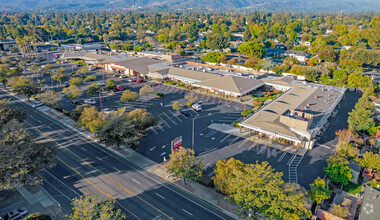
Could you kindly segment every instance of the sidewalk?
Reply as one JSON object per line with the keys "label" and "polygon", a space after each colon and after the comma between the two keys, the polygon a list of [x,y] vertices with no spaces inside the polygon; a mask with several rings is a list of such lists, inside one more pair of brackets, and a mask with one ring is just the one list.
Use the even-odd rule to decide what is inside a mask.
{"label": "sidewalk", "polygon": [[249,139],[250,141],[258,143],[267,145],[282,151],[285,151],[291,154],[297,154],[301,156],[305,155],[307,151],[307,149],[303,148],[299,150],[294,149],[294,148],[289,146],[285,146],[285,147],[279,144],[271,142],[271,141],[263,139],[259,139],[258,137],[254,136],[250,136],[248,131],[243,131],[245,132],[240,133],[240,129],[236,127],[234,127],[228,124],[221,124],[213,123],[208,126],[208,128],[212,129],[231,135],[238,136],[245,139]]}
{"label": "sidewalk", "polygon": [[[226,201],[225,197],[213,189],[205,187],[198,183],[194,183],[192,182],[187,185],[183,185],[169,174],[164,166],[153,161],[145,157],[129,148],[122,146],[120,150],[110,148],[106,148],[104,144],[100,144],[100,145],[124,158],[137,166],[170,182],[175,183],[174,186],[179,187],[191,193],[201,199],[221,209],[224,213],[229,215],[231,218],[238,219],[238,217],[234,214],[236,209],[236,208]],[[41,112],[55,119],[77,131],[81,133],[89,138],[94,139],[94,135],[90,131],[82,129],[83,128],[76,127],[76,122],[66,115],[62,113],[50,108],[46,106],[42,106],[37,108]],[[35,201],[34,197],[27,194],[26,193],[26,197],[30,199],[31,203]],[[19,99],[25,101],[25,97],[15,96]]]}

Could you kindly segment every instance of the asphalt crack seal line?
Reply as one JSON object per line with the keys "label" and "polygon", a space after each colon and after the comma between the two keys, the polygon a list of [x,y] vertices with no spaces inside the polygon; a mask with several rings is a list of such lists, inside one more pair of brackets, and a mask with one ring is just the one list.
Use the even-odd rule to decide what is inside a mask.
{"label": "asphalt crack seal line", "polygon": [[[173,220],[173,219],[162,211],[143,199],[136,194],[131,191],[123,186],[119,183],[89,163],[67,148],[59,143],[54,139],[49,136],[49,135],[37,128],[28,122],[26,121],[24,121],[32,127],[39,132],[43,134],[56,143],[56,145],[57,145],[69,152],[89,166],[93,169],[97,171],[110,180],[115,183],[122,189],[128,193],[134,196],[142,201],[151,207],[165,216],[170,219]],[[69,167],[88,181],[97,188],[103,192],[108,196],[109,194],[106,193],[98,187],[81,175],[78,171],[73,168]],[[68,167],[69,165],[65,163]]]}

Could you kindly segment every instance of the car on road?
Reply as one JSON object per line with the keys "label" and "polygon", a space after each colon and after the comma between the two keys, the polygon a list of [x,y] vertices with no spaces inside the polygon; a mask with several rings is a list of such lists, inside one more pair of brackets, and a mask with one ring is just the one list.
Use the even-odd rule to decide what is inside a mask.
{"label": "car on road", "polygon": [[113,113],[115,111],[113,110],[108,108],[104,108],[103,111],[104,113],[109,114]]}
{"label": "car on road", "polygon": [[125,75],[120,75],[119,78],[127,78],[127,76]]}
{"label": "car on road", "polygon": [[27,215],[28,214],[28,210],[27,210],[23,208],[19,209],[17,209],[13,210],[6,214],[3,218],[5,220],[12,220],[21,219]]}
{"label": "car on road", "polygon": [[107,84],[104,82],[100,82],[96,84],[99,86],[105,86]]}
{"label": "car on road", "polygon": [[136,80],[136,83],[142,83],[144,80],[141,78],[140,78]]}
{"label": "car on road", "polygon": [[36,108],[44,105],[46,103],[39,101],[38,101],[32,104],[33,109],[34,108]]}
{"label": "car on road", "polygon": [[202,106],[198,103],[196,103],[191,106],[194,110],[199,111],[203,110],[202,109]]}
{"label": "car on road", "polygon": [[87,99],[83,102],[86,104],[96,104],[96,101],[92,99]]}
{"label": "car on road", "polygon": [[93,71],[96,70],[96,67],[92,67],[88,68],[89,71]]}
{"label": "car on road", "polygon": [[189,111],[185,110],[182,110],[181,113],[182,114],[185,116],[187,116],[187,117],[191,115]]}
{"label": "car on road", "polygon": [[133,78],[128,80],[130,82],[136,82],[137,80],[137,78]]}

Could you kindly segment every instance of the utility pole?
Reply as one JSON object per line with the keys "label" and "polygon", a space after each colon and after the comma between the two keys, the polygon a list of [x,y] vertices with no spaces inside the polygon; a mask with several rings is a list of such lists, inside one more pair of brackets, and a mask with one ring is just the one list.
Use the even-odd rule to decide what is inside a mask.
{"label": "utility pole", "polygon": [[99,88],[99,93],[100,107],[102,112],[102,106],[101,93],[100,94],[101,90]]}

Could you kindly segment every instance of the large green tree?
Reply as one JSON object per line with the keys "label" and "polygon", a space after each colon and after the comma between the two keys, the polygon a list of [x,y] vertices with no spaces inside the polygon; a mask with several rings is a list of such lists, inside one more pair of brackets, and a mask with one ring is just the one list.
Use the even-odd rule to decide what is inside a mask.
{"label": "large green tree", "polygon": [[350,169],[348,160],[344,157],[340,155],[332,155],[328,160],[328,166],[324,168],[324,170],[326,174],[333,182],[338,183],[342,183],[343,185],[347,185],[349,179],[350,181],[353,177]]}
{"label": "large green tree", "polygon": [[137,100],[139,96],[138,93],[135,92],[130,90],[125,90],[125,92],[124,90],[120,99],[120,101],[125,102],[132,102]]}
{"label": "large green tree", "polygon": [[21,109],[11,107],[10,103],[6,100],[0,100],[0,127],[5,124],[9,122],[14,119],[20,122],[23,122],[26,118],[26,110],[25,108]]}
{"label": "large green tree", "polygon": [[368,151],[364,153],[362,158],[357,158],[356,161],[363,167],[367,167],[375,170],[379,170],[380,172],[380,157],[378,154],[370,152],[369,153]]}
{"label": "large green tree", "polygon": [[319,205],[325,199],[326,199],[330,198],[331,194],[331,192],[328,188],[328,185],[326,185],[325,181],[322,179],[318,177],[317,180],[316,178],[312,184],[310,184],[310,192],[309,196],[311,200],[312,200],[317,204]]}
{"label": "large green tree", "polygon": [[32,134],[30,134],[24,124],[14,119],[8,122],[0,127],[0,153],[0,190],[12,189],[14,186],[31,185],[42,183],[42,179],[39,173],[46,168],[52,167],[55,163],[55,146],[44,145],[37,142]]}
{"label": "large green tree", "polygon": [[62,97],[57,93],[53,91],[44,91],[46,92],[37,95],[36,98],[40,100],[45,103],[46,103],[46,105],[52,108],[57,108],[59,106],[62,99]]}
{"label": "large green tree", "polygon": [[186,185],[186,179],[190,179],[194,181],[197,181],[202,175],[204,168],[205,170],[205,165],[202,164],[201,159],[195,157],[194,152],[193,150],[184,148],[185,147],[180,146],[176,151],[170,154],[170,159],[168,164],[167,165],[168,172],[178,178],[183,178],[183,179]]}
{"label": "large green tree", "polygon": [[260,58],[264,56],[266,51],[266,50],[262,45],[250,42],[246,43],[244,43],[240,44],[237,50],[244,55],[251,57],[255,57]]}
{"label": "large green tree", "polygon": [[82,94],[82,90],[77,86],[73,85],[71,85],[67,88],[64,88],[63,91],[63,93],[67,95],[69,98],[69,99],[73,101],[78,99]]}
{"label": "large green tree", "polygon": [[7,84],[12,88],[12,92],[13,92],[19,95],[23,95],[27,96],[28,100],[33,95],[37,94],[39,91],[39,86],[30,79],[23,76],[19,77],[15,77],[9,78]]}
{"label": "large green tree", "polygon": [[111,199],[112,200],[103,201],[99,198],[88,193],[86,193],[78,198],[74,198],[72,202],[72,212],[68,218],[70,220],[108,220],[112,219],[113,220],[117,220],[126,219],[126,216],[122,213],[120,209],[117,208],[115,204],[115,200]]}
{"label": "large green tree", "polygon": [[156,117],[145,109],[135,109],[127,114],[127,118],[128,116],[134,123],[138,131],[142,132],[150,127],[157,125],[158,121]]}

